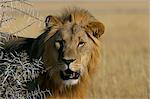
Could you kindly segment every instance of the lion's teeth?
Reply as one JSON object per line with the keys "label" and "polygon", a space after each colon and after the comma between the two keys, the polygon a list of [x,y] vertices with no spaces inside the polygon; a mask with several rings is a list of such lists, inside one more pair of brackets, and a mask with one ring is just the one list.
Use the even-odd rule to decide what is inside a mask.
{"label": "lion's teeth", "polygon": [[74,78],[75,77],[75,73],[72,73],[70,76],[70,78]]}
{"label": "lion's teeth", "polygon": [[73,78],[73,74],[71,74],[70,78]]}
{"label": "lion's teeth", "polygon": [[77,74],[73,73],[73,77],[75,77],[75,75]]}

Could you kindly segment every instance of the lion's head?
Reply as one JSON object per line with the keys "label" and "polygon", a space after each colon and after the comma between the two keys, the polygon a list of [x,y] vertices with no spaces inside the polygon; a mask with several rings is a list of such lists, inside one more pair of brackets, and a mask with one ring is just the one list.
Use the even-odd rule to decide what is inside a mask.
{"label": "lion's head", "polygon": [[48,79],[49,79],[54,83],[59,86],[59,85],[66,86],[71,86],[76,85],[84,79],[84,77],[89,76],[91,71],[92,72],[95,68],[97,64],[98,66],[98,62],[100,58],[100,40],[99,42],[100,37],[104,32],[104,28],[103,24],[96,20],[91,14],[84,10],[74,9],[75,10],[70,10],[65,12],[61,17],[53,16],[48,16],[45,21],[46,27],[45,31],[46,31],[42,36],[41,34],[41,38],[44,37],[44,44],[41,46],[45,49],[42,50],[43,54],[43,59],[48,75]]}

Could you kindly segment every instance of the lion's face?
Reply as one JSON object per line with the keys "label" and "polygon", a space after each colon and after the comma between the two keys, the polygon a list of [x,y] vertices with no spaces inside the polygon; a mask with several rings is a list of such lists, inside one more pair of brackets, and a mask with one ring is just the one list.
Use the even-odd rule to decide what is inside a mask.
{"label": "lion's face", "polygon": [[[55,83],[59,85],[63,85],[67,86],[74,85],[78,84],[79,82],[82,78],[84,74],[88,74],[88,69],[89,69],[88,65],[91,58],[91,54],[95,45],[96,42],[98,42],[98,38],[95,38],[99,35],[91,33],[95,30],[89,30],[91,29],[91,25],[92,23],[85,26],[78,24],[73,23],[75,22],[71,22],[67,21],[62,23],[63,22],[58,21],[58,19],[52,17],[48,17],[51,19],[47,19],[49,24],[56,23],[58,24],[54,26],[55,27],[51,26],[52,31],[49,32],[50,38],[46,40],[45,44],[44,55],[43,54],[44,59],[44,63],[49,75],[49,78]],[[96,25],[96,24],[97,23],[93,24]],[[96,33],[96,32],[97,31],[93,32]],[[94,36],[92,35],[95,35],[95,37]]]}

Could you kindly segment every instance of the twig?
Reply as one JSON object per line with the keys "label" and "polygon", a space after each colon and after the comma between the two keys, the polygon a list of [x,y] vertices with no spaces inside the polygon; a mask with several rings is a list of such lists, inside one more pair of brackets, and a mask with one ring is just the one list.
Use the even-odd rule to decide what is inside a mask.
{"label": "twig", "polygon": [[3,1],[0,1],[0,3],[8,3],[17,1],[19,0],[7,0]]}
{"label": "twig", "polygon": [[31,6],[33,6],[33,5],[25,1],[28,1],[26,0],[16,0],[24,4]]}
{"label": "twig", "polygon": [[33,22],[21,29],[15,32],[11,33],[12,35],[15,34],[16,34],[26,29],[35,23],[35,21]]}
{"label": "twig", "polygon": [[14,2],[14,0],[13,1],[11,0],[7,1],[0,1],[0,3],[3,3]]}
{"label": "twig", "polygon": [[0,3],[3,3],[1,4],[6,3],[10,3],[18,1],[19,2],[30,6],[34,6],[33,5],[25,1],[29,1],[27,0],[9,0],[7,1],[0,1]]}
{"label": "twig", "polygon": [[26,12],[14,7],[12,7],[8,5],[6,6],[5,7],[16,10],[17,11],[29,16],[33,18],[42,22],[43,22],[43,20],[38,18],[39,17],[36,17]]}
{"label": "twig", "polygon": [[2,10],[2,16],[0,22],[0,28],[2,25],[5,12],[3,10],[3,5],[1,6]]}
{"label": "twig", "polygon": [[17,20],[14,18],[10,18],[0,21],[3,22],[1,23],[6,22],[13,19],[13,20]]}

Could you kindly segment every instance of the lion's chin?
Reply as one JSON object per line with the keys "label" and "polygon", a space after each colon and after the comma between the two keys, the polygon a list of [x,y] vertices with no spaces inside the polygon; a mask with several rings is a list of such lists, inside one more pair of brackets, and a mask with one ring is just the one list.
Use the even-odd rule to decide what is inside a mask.
{"label": "lion's chin", "polygon": [[72,79],[68,80],[63,80],[64,85],[68,86],[72,86],[78,84],[79,80],[80,79]]}

